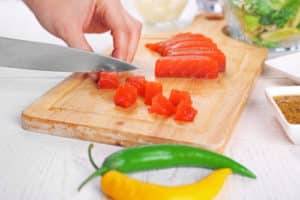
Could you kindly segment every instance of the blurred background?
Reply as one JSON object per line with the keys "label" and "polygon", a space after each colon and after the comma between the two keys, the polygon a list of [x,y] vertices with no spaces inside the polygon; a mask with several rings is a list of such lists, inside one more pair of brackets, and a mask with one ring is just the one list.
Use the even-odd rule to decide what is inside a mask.
{"label": "blurred background", "polygon": [[[239,40],[256,45],[269,48],[272,52],[277,51],[294,51],[299,49],[300,33],[300,2],[296,0],[234,0],[164,0],[122,0],[123,5],[129,10],[132,15],[144,23],[143,33],[168,32],[183,28],[191,24],[196,15],[201,14],[212,20],[226,19],[228,24],[227,33],[232,37]],[[20,0],[1,0],[0,13],[0,32],[3,36],[7,35],[16,37],[20,36],[24,37],[28,34],[29,39],[38,40],[45,35],[56,43],[63,44],[40,27],[31,13]],[[95,36],[91,35],[87,38],[92,38]],[[18,31],[22,27],[23,32]],[[95,47],[96,51],[100,47]],[[100,37],[106,37],[106,34]]]}

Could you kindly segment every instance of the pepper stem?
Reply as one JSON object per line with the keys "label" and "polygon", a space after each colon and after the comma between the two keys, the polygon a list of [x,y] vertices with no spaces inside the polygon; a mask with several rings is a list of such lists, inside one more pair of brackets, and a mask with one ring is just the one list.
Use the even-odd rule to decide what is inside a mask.
{"label": "pepper stem", "polygon": [[88,154],[89,160],[91,164],[96,170],[99,169],[99,168],[93,159],[92,154],[92,150],[94,146],[92,143],[88,146]]}
{"label": "pepper stem", "polygon": [[107,171],[107,169],[103,167],[101,168],[100,168],[96,171],[93,173],[82,182],[79,186],[77,190],[80,191],[83,187],[84,186],[91,180],[96,177],[99,176],[100,176]]}

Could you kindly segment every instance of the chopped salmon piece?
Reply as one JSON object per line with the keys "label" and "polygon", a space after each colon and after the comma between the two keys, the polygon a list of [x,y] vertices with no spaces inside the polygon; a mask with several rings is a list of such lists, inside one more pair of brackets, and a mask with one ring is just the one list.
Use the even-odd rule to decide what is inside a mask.
{"label": "chopped salmon piece", "polygon": [[171,90],[171,91],[169,99],[171,103],[175,106],[177,106],[180,102],[185,101],[187,103],[192,104],[192,102],[190,94],[188,92],[184,91],[176,90],[175,89]]}
{"label": "chopped salmon piece", "polygon": [[99,78],[97,83],[100,89],[116,89],[119,85],[119,77],[117,73],[115,72],[99,72],[98,74]]}
{"label": "chopped salmon piece", "polygon": [[195,116],[197,115],[197,111],[196,109],[192,107],[192,105],[187,102],[183,101],[177,106],[176,112],[174,118],[175,120],[180,121],[186,122],[190,122],[194,121]]}
{"label": "chopped salmon piece", "polygon": [[145,87],[146,81],[144,76],[131,76],[127,78],[126,81],[128,83],[135,87],[137,89],[139,96],[142,96],[143,98],[145,91]]}
{"label": "chopped salmon piece", "polygon": [[149,112],[165,116],[167,117],[173,115],[175,111],[175,106],[165,97],[161,94],[157,94],[152,100],[152,103],[150,109],[149,107]]}
{"label": "chopped salmon piece", "polygon": [[161,83],[157,82],[150,81],[146,81],[145,88],[144,101],[146,105],[151,105],[152,103],[152,98],[157,95],[160,94],[162,94],[163,88]]}
{"label": "chopped salmon piece", "polygon": [[138,95],[137,89],[133,86],[130,84],[126,83],[124,84],[119,86],[116,91],[114,98],[115,105],[125,108],[131,107],[131,106],[135,104],[137,99]]}

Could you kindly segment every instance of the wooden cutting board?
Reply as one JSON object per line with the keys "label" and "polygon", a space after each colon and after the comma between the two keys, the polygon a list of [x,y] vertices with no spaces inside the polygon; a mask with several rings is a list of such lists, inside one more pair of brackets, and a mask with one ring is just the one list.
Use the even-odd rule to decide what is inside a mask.
{"label": "wooden cutting board", "polygon": [[[94,82],[86,74],[75,73],[37,100],[22,113],[22,124],[23,128],[31,131],[104,143],[126,146],[149,143],[183,143],[206,148],[222,152],[230,137],[233,129],[241,113],[256,79],[260,74],[263,62],[267,55],[267,50],[248,45],[234,40],[223,34],[224,21],[209,21],[198,17],[192,25],[183,31],[197,32],[203,33],[214,39],[217,44],[225,53],[227,57],[227,72],[216,80],[203,80],[172,78],[155,79],[163,83],[165,96],[169,94],[170,90],[174,88],[190,91],[195,105],[199,112],[193,123],[178,123],[171,119],[167,119],[149,114],[146,107],[140,99],[135,107],[128,110],[116,107],[113,102],[113,91],[99,90]],[[168,38],[172,33],[159,34],[144,36],[139,47],[134,63],[141,68],[137,73],[146,75],[148,79],[154,79],[154,63],[157,56],[144,48],[144,43],[158,41]]]}

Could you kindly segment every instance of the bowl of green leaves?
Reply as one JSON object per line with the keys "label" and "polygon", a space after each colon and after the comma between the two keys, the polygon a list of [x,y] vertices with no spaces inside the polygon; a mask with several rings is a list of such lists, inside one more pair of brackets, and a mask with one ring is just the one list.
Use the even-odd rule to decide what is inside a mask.
{"label": "bowl of green leaves", "polygon": [[225,0],[226,17],[228,22],[228,33],[233,37],[250,43],[269,48],[278,50],[283,49],[297,49],[300,45],[300,0]]}

